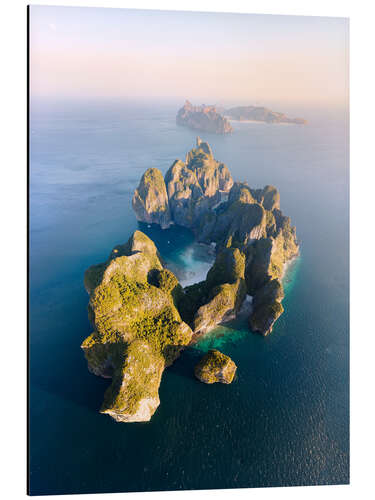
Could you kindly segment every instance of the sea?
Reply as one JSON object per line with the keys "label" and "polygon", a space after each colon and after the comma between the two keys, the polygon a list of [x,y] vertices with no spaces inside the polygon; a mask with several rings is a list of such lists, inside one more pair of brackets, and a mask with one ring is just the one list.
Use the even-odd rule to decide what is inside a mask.
{"label": "sea", "polygon": [[[258,188],[270,183],[280,189],[282,213],[290,216],[300,242],[301,254],[288,268],[284,278],[285,293],[284,312],[267,338],[248,331],[245,315],[212,331],[183,353],[175,363],[164,372],[159,392],[161,404],[149,423],[118,423],[98,411],[110,381],[89,373],[80,344],[92,331],[87,315],[88,296],[83,285],[83,274],[90,265],[105,261],[115,245],[126,242],[134,230],[141,229],[154,240],[163,258],[184,286],[204,279],[214,256],[195,241],[191,231],[176,225],[167,230],[137,222],[131,207],[131,197],[144,171],[153,166],[165,173],[175,159],[182,159],[195,144],[197,132],[175,125],[176,112],[182,103],[164,100],[69,100],[31,99],[29,123],[29,420],[29,492],[33,495],[263,487],[341,484],[349,483],[349,167],[348,112],[344,109],[307,107],[295,111],[285,107],[279,110],[308,120],[307,126],[233,122],[233,135],[198,134],[211,145],[215,158],[227,164],[234,179]],[[206,385],[194,378],[193,368],[203,354],[213,347],[230,356],[238,367],[234,383]]]}

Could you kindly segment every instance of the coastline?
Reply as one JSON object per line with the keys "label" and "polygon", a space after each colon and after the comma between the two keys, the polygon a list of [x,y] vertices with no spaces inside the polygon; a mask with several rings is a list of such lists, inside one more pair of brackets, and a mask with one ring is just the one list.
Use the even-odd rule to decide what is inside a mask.
{"label": "coastline", "polygon": [[259,120],[243,120],[233,119],[227,116],[225,116],[229,122],[242,123],[258,124],[277,125],[298,125],[297,123],[283,122],[270,122]]}

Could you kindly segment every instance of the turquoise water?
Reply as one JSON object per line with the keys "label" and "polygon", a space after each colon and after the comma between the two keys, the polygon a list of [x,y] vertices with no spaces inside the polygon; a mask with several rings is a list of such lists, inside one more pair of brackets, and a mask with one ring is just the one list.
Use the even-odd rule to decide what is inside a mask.
{"label": "turquoise water", "polygon": [[[30,121],[30,368],[29,379],[30,493],[35,494],[81,493],[348,483],[349,479],[349,368],[348,161],[347,118],[344,113],[303,109],[299,114],[310,120],[307,127],[243,123],[233,135],[225,137],[205,135],[217,158],[230,166],[233,177],[257,188],[272,183],[280,189],[282,211],[291,216],[301,243],[301,255],[289,268],[284,279],[286,294],[283,304],[285,312],[267,338],[248,333],[245,318],[240,318],[213,332],[185,352],[164,374],[160,389],[161,404],[150,423],[120,424],[97,412],[109,381],[89,374],[79,343],[91,332],[87,317],[87,296],[82,283],[84,270],[90,265],[105,260],[114,245],[125,242],[137,227],[152,236],[166,262],[187,283],[202,279],[213,257],[195,244],[191,232],[175,226],[165,231],[137,223],[131,208],[131,196],[145,168],[156,167],[165,172],[176,157],[182,159],[195,142],[195,132],[175,126],[175,112],[179,103],[105,102],[32,102]],[[232,385],[204,385],[193,377],[193,367],[202,353],[214,346],[231,356],[239,368]]]}

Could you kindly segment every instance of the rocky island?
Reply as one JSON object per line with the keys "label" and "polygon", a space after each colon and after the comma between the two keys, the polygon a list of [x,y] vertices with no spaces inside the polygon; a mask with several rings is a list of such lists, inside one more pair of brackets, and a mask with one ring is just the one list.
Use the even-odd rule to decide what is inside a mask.
{"label": "rocky island", "polygon": [[218,112],[215,106],[209,105],[194,106],[186,99],[184,106],[178,111],[176,119],[177,125],[185,126],[200,131],[219,134],[230,134],[233,130],[228,120]]}
{"label": "rocky island", "polygon": [[209,351],[200,361],[195,367],[194,372],[196,377],[201,381],[205,383],[210,384],[217,382],[229,384],[233,381],[237,368],[235,364],[231,359],[231,358],[214,349]]}
{"label": "rocky island", "polygon": [[[215,159],[209,144],[198,137],[196,147],[186,154],[185,161],[175,160],[164,177],[158,169],[147,169],[133,195],[133,208],[139,221],[158,224],[165,228],[174,223],[191,229],[198,241],[215,248],[216,258],[204,281],[182,288],[174,274],[165,267],[153,241],[140,231],[135,231],[126,244],[115,247],[106,262],[90,267],[85,274],[84,283],[89,296],[89,318],[94,331],[82,344],[90,372],[113,379],[105,394],[101,410],[119,422],[148,421],[160,404],[158,390],[164,368],[172,364],[184,348],[217,325],[235,317],[248,296],[252,296],[252,307],[248,320],[250,330],[268,336],[282,311],[283,288],[282,281],[285,264],[299,253],[295,229],[280,209],[280,197],[276,188],[268,185],[260,189],[250,188],[246,183],[234,182],[227,166]],[[228,383],[234,375],[235,365],[229,358],[216,351],[207,356],[195,369],[196,376],[205,382],[218,381]]]}
{"label": "rocky island", "polygon": [[233,107],[228,109],[220,108],[210,105],[193,106],[187,99],[184,105],[177,113],[176,120],[177,125],[185,126],[197,130],[210,133],[223,134],[228,134],[234,132],[229,120],[244,121],[254,121],[273,124],[293,124],[304,125],[308,123],[304,118],[291,118],[283,113],[273,111],[265,107],[255,106],[241,106]]}
{"label": "rocky island", "polygon": [[307,121],[301,118],[289,118],[283,113],[271,111],[270,109],[264,107],[252,106],[238,106],[225,110],[224,115],[229,119],[244,121],[248,120],[253,121],[258,121],[268,123],[282,123],[297,124],[302,125],[307,124]]}

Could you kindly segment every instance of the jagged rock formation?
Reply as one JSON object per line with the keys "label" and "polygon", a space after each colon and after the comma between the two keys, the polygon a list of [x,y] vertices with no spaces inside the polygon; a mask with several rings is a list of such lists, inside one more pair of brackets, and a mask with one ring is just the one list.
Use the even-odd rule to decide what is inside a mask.
{"label": "jagged rock formation", "polygon": [[215,107],[210,105],[194,106],[186,99],[184,106],[178,111],[176,118],[177,125],[185,126],[194,129],[206,132],[220,134],[227,134],[232,132],[233,130],[228,120],[217,111]]}
{"label": "jagged rock formation", "polygon": [[199,362],[195,367],[194,372],[196,377],[201,381],[207,384],[211,384],[217,382],[229,384],[233,381],[237,367],[230,357],[223,354],[217,350],[210,350]]}
{"label": "jagged rock formation", "polygon": [[[251,330],[266,335],[271,332],[275,322],[283,311],[281,303],[283,296],[282,278],[285,264],[299,253],[295,229],[280,209],[280,195],[275,187],[267,186],[262,189],[252,189],[244,183],[234,183],[227,167],[214,159],[210,146],[198,138],[196,147],[188,153],[184,162],[176,161],[168,171],[165,180],[157,169],[149,169],[143,176],[133,198],[133,206],[139,219],[166,227],[173,222],[192,228],[198,241],[216,246],[216,260],[204,281],[183,289],[172,272],[164,268],[155,244],[143,232],[135,231],[126,244],[115,246],[106,262],[92,266],[85,273],[84,284],[90,298],[87,312],[94,331],[82,344],[89,370],[96,375],[112,378],[100,411],[120,422],[148,421],[160,404],[158,390],[164,368],[174,362],[181,352],[195,337],[236,316],[247,295],[253,296],[249,325]],[[236,368],[232,360],[217,351],[208,354],[195,370],[196,376],[206,383],[218,381],[230,384]]]}
{"label": "jagged rock formation", "polygon": [[132,203],[138,220],[149,223],[157,223],[164,229],[173,223],[190,228],[194,227],[201,219],[204,214],[210,211],[212,207],[221,201],[223,195],[229,192],[233,184],[233,180],[226,165],[214,159],[210,146],[197,137],[196,147],[186,154],[185,162],[176,159],[166,174],[164,180],[160,171],[156,169],[150,169],[145,172],[138,187],[135,191]]}
{"label": "jagged rock formation", "polygon": [[144,421],[149,420],[159,404],[158,390],[163,370],[177,358],[182,348],[190,342],[192,335],[190,327],[182,321],[176,305],[183,292],[175,276],[161,264],[155,244],[144,234],[137,230],[126,244],[114,248],[107,262],[89,268],[85,274],[84,285],[89,294],[89,318],[93,326],[94,331],[82,344],[89,370],[95,374],[106,377],[112,377],[112,384],[106,391],[101,411],[122,422]]}
{"label": "jagged rock formation", "polygon": [[240,106],[238,107],[234,107],[226,110],[224,113],[228,118],[237,120],[241,121],[246,120],[259,121],[269,123],[282,123],[305,124],[308,122],[301,118],[291,118],[287,117],[284,113],[275,112],[268,109],[264,107],[250,106]]}
{"label": "jagged rock formation", "polygon": [[193,148],[186,156],[185,162],[178,160],[175,161],[167,172],[165,178],[170,208],[172,219],[175,223],[186,227],[193,228],[203,216],[206,213],[216,204],[220,202],[222,194],[228,192],[231,188],[233,184],[233,180],[227,167],[222,163],[214,159],[210,146],[198,137],[196,148]]}
{"label": "jagged rock formation", "polygon": [[245,268],[245,256],[236,248],[225,248],[218,253],[214,264],[208,273],[205,281],[195,284],[184,289],[185,294],[180,304],[180,308],[183,319],[190,324],[195,334],[202,334],[214,328],[217,324],[234,318],[239,310],[246,295],[246,284],[244,276]]}
{"label": "jagged rock formation", "polygon": [[[197,137],[197,146],[186,155],[185,163],[177,159],[166,174],[165,179],[171,218],[175,223],[191,228],[194,232],[199,242],[215,245],[217,253],[216,261],[205,281],[186,288],[180,311],[183,318],[191,327],[195,334],[203,333],[211,329],[219,323],[235,317],[247,293],[253,297],[253,311],[249,319],[250,330],[266,335],[271,332],[275,322],[283,311],[281,303],[283,296],[281,279],[283,275],[285,264],[299,253],[295,228],[291,226],[290,218],[283,215],[280,209],[280,196],[278,190],[273,186],[268,185],[261,189],[250,188],[246,183],[234,182],[227,167],[214,159],[210,146]],[[225,260],[227,272],[225,278],[210,279],[221,274],[217,272]],[[230,258],[237,263],[236,272],[231,274]]]}
{"label": "jagged rock formation", "polygon": [[155,223],[160,225],[164,229],[170,226],[171,222],[171,219],[165,183],[162,173],[157,168],[149,168],[143,175],[139,185],[135,192],[132,200],[132,204],[138,220],[150,223]]}

